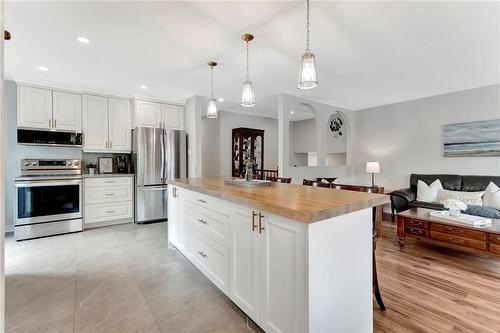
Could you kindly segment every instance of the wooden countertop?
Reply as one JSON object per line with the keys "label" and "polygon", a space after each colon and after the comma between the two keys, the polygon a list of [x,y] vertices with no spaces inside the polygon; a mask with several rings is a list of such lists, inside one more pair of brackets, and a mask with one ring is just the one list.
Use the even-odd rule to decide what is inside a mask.
{"label": "wooden countertop", "polygon": [[273,183],[271,186],[267,186],[250,188],[233,185],[224,184],[224,176],[214,178],[193,178],[169,180],[166,183],[229,201],[305,223],[311,223],[346,214],[360,210],[389,203],[389,197],[385,195],[367,193],[315,187],[292,184]]}

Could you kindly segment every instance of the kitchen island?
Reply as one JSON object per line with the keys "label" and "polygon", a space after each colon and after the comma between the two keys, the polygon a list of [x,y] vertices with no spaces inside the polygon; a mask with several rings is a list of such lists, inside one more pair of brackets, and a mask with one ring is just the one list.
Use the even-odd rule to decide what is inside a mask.
{"label": "kitchen island", "polygon": [[177,248],[226,295],[266,332],[372,332],[372,208],[389,202],[388,196],[298,185],[274,183],[270,186],[249,188],[225,184],[223,178],[190,178],[169,180],[168,198],[169,216],[168,228],[169,246]]}

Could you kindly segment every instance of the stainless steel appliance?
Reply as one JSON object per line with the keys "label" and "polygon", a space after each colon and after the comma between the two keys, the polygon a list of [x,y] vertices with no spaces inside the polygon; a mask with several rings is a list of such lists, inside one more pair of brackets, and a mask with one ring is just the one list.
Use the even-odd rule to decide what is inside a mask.
{"label": "stainless steel appliance", "polygon": [[134,129],[133,134],[133,161],[135,173],[135,182],[136,186],[135,197],[135,222],[140,223],[167,220],[167,189],[166,180],[169,179],[186,177],[186,161],[187,157],[186,142],[186,131],[152,128],[143,128],[139,127]]}
{"label": "stainless steel appliance", "polygon": [[61,132],[49,131],[37,130],[17,129],[17,141],[19,144],[30,145],[55,146],[73,147],[80,148],[82,147],[82,134],[73,132]]}
{"label": "stainless steel appliance", "polygon": [[47,160],[23,159],[21,163],[21,176],[15,178],[15,215],[14,234],[16,240],[21,240],[79,231],[83,231],[82,208],[82,187],[81,160]]}

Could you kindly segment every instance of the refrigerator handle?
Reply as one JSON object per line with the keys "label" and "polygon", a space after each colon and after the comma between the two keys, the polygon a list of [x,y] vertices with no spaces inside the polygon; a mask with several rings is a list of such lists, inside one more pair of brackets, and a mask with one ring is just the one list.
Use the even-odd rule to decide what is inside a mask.
{"label": "refrigerator handle", "polygon": [[165,153],[166,149],[165,144],[165,133],[162,129],[161,141],[160,148],[161,146],[160,152],[161,150],[161,182],[163,183],[165,180]]}

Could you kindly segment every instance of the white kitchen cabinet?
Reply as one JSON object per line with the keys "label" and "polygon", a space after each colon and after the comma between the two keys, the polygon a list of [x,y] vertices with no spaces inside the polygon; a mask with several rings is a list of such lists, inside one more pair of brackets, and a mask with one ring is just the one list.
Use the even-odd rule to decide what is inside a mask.
{"label": "white kitchen cabinet", "polygon": [[53,91],[52,94],[53,103],[52,101],[53,126],[56,130],[67,131],[81,132],[82,128],[81,124],[82,118],[82,102],[81,95],[79,94],[57,91]]}
{"label": "white kitchen cabinet", "polygon": [[166,104],[162,104],[162,120],[163,128],[180,129],[182,128],[181,123],[181,118],[183,115],[183,109],[185,109],[181,106]]}
{"label": "white kitchen cabinet", "polygon": [[88,95],[83,95],[83,150],[87,152],[114,152],[118,153],[122,152],[126,153],[131,151],[131,109],[129,100],[110,98],[102,96]]}
{"label": "white kitchen cabinet", "polygon": [[106,97],[90,95],[83,95],[83,151],[104,152],[108,150],[108,100]]}
{"label": "white kitchen cabinet", "polygon": [[168,104],[157,102],[141,100],[136,100],[135,107],[135,120],[134,122],[136,127],[170,128],[171,129],[182,129],[183,125],[183,106]]}
{"label": "white kitchen cabinet", "polygon": [[131,117],[131,104],[129,100],[109,98],[108,100],[109,112],[109,135],[109,149],[115,152],[131,152],[131,128],[132,124]]}
{"label": "white kitchen cabinet", "polygon": [[259,234],[258,221],[259,217],[257,212],[237,205],[232,205],[230,213],[230,261],[229,265],[230,271],[229,296],[233,302],[245,312],[256,323],[260,322],[261,312],[261,280],[260,273],[261,267],[260,263],[261,259],[261,243],[262,235]]}
{"label": "white kitchen cabinet", "polygon": [[148,101],[140,100],[136,100],[135,107],[135,127],[152,127],[154,128],[161,127],[162,117],[162,106],[160,103]]}
{"label": "white kitchen cabinet", "polygon": [[18,86],[18,99],[17,122],[18,128],[43,129],[52,129],[52,91],[47,89],[43,89],[24,86]]}
{"label": "white kitchen cabinet", "polygon": [[168,186],[168,220],[167,224],[168,230],[168,240],[173,246],[178,247],[179,245],[179,236],[180,214],[180,210],[181,208],[179,202],[180,201],[178,196],[180,191],[179,192],[179,188],[172,186]]}
{"label": "white kitchen cabinet", "polygon": [[183,189],[180,189],[177,193],[177,198],[179,202],[178,210],[178,219],[179,223],[178,228],[179,234],[178,239],[178,243],[177,248],[183,253],[187,253],[188,234],[187,231],[187,219],[186,198],[185,193]]}
{"label": "white kitchen cabinet", "polygon": [[133,180],[132,176],[108,177],[102,177],[93,177],[85,178],[84,183],[84,218],[85,228],[89,228],[93,227],[119,223],[128,223],[133,221]]}

